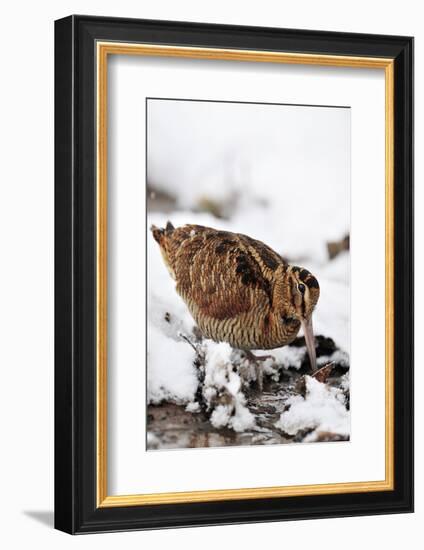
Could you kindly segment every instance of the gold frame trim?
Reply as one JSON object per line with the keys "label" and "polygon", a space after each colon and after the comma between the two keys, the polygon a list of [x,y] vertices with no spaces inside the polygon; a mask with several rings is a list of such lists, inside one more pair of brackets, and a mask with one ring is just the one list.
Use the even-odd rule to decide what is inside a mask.
{"label": "gold frame trim", "polygon": [[[394,59],[380,58],[273,52],[246,50],[171,46],[98,41],[96,45],[97,61],[97,256],[97,336],[96,349],[97,371],[97,507],[112,507],[248,499],[383,491],[394,490]],[[385,294],[386,304],[385,321],[386,325],[385,430],[385,480],[307,485],[164,493],[142,494],[111,496],[107,495],[107,65],[108,55],[135,55],[257,62],[380,69],[385,70],[385,151],[385,214],[386,218],[385,237]]]}

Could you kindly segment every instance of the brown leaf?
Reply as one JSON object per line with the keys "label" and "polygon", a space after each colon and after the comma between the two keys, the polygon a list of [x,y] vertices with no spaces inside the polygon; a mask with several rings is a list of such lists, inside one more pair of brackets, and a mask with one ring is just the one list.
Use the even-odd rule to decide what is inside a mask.
{"label": "brown leaf", "polygon": [[331,362],[325,365],[313,374],[312,377],[322,383],[326,383],[333,370],[335,363],[334,361]]}

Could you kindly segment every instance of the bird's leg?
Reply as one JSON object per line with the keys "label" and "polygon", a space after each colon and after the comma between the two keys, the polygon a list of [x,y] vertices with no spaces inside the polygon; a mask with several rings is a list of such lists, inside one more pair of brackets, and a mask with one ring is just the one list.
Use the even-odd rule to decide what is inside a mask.
{"label": "bird's leg", "polygon": [[259,391],[263,391],[263,371],[262,366],[259,364],[267,359],[273,359],[275,358],[271,355],[256,356],[249,350],[243,350],[243,352],[248,359],[254,363],[255,368],[256,380],[258,385]]}
{"label": "bird's leg", "polygon": [[264,361],[267,359],[275,359],[273,356],[268,354],[268,355],[257,356],[254,354],[249,350],[243,350],[243,352],[246,356],[248,358],[253,361]]}

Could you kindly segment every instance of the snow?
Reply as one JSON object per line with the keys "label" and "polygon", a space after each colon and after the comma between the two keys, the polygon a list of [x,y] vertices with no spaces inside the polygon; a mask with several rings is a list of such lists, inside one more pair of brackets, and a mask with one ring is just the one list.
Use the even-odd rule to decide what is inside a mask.
{"label": "snow", "polygon": [[[306,347],[287,347],[280,348],[273,350],[269,351],[263,351],[264,354],[272,355],[275,361],[267,359],[264,363],[265,370],[272,365],[277,364],[282,368],[286,369],[291,368],[298,370],[301,366],[302,361],[304,357]],[[256,353],[259,357],[262,353]]]}
{"label": "snow", "polygon": [[200,412],[201,409],[199,403],[197,402],[190,402],[186,405],[185,410],[188,412],[192,413],[196,413]]}
{"label": "snow", "polygon": [[318,367],[322,367],[326,364],[333,362],[343,367],[348,368],[349,366],[349,355],[345,352],[341,350],[336,350],[330,355],[326,356],[322,356],[317,359],[317,363]]}
{"label": "snow", "polygon": [[203,387],[203,395],[209,409],[212,409],[210,420],[213,426],[217,428],[227,426],[238,432],[253,428],[255,424],[255,420],[253,414],[246,408],[246,399],[242,391],[242,386],[243,382],[239,373],[234,372],[231,357],[233,350],[227,343],[215,343],[207,340],[207,344],[205,371],[205,377]]}
{"label": "snow", "polygon": [[155,434],[151,432],[147,432],[147,445],[149,449],[155,449],[159,447],[160,445],[160,440]]}
{"label": "snow", "polygon": [[148,386],[148,403],[159,403],[165,400],[181,403],[193,400],[198,384],[197,374],[193,364],[195,356],[194,350],[186,343],[166,336],[154,326],[150,326],[148,332],[149,345],[148,352],[148,372],[147,376]]}
{"label": "snow", "polygon": [[309,376],[306,376],[306,393],[305,397],[298,395],[291,397],[287,402],[289,409],[282,413],[276,427],[290,435],[294,435],[301,430],[312,430],[312,433],[308,435],[307,441],[314,441],[320,432],[327,432],[344,436],[348,436],[350,432],[350,412],[346,409],[344,392],[340,389],[329,386],[320,382]]}
{"label": "snow", "polygon": [[[175,204],[158,211],[148,211],[147,226],[164,227],[169,219],[175,227],[189,223],[247,234],[268,244],[293,264],[305,267],[319,280],[321,295],[313,318],[314,334],[332,338],[339,349],[331,355],[317,359],[319,367],[333,360],[348,367],[350,348],[350,252],[343,252],[330,261],[326,242],[341,239],[349,233],[350,217],[349,185],[350,179],[350,114],[348,109],[248,105],[148,100],[148,182],[151,189],[165,191],[175,199]],[[227,427],[238,432],[255,429],[255,417],[247,408],[246,387],[255,377],[254,369],[248,368],[228,344],[204,340],[199,344],[193,331],[194,322],[186,306],[175,290],[175,284],[165,266],[158,246],[149,232],[147,237],[148,377],[148,404],[170,401],[185,405],[187,411],[195,413],[201,409],[198,401],[199,377],[205,375],[200,389],[214,428]],[[307,395],[293,397],[290,408],[281,415],[278,426],[287,433],[308,428],[315,433],[326,430],[345,435],[349,433],[349,415],[342,398],[349,385],[347,375],[342,389],[331,388],[307,376]],[[276,359],[263,361],[264,374],[276,377],[281,369],[300,369],[306,348],[287,346],[262,353],[271,355]],[[225,218],[219,218],[201,207],[211,201],[221,209]],[[199,368],[194,347],[202,354],[203,364]]]}

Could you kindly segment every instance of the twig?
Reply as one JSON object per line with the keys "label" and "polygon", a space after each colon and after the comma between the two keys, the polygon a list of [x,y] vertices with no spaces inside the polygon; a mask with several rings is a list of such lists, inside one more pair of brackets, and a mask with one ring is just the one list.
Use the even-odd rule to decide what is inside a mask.
{"label": "twig", "polygon": [[198,351],[196,347],[186,335],[182,333],[179,333],[179,336],[189,344],[193,349],[196,353],[197,355]]}

